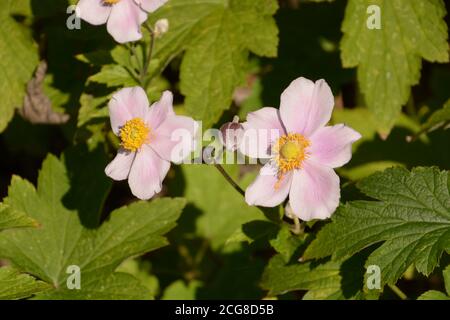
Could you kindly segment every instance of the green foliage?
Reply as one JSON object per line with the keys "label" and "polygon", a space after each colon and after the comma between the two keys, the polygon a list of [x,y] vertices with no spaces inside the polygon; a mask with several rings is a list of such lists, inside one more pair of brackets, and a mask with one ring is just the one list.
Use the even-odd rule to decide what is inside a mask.
{"label": "green foliage", "polygon": [[[11,267],[0,267],[0,300],[19,299],[26,298],[40,292],[48,290],[52,287],[51,286],[42,281],[38,281],[30,275],[20,273],[19,271]],[[0,231],[7,229],[26,227],[36,227],[38,223],[22,212],[11,209],[8,205],[0,204]]]}
{"label": "green foliage", "polygon": [[[100,154],[96,152],[82,157],[66,153],[62,162],[50,154],[44,162],[39,176],[37,190],[28,182],[16,176],[12,180],[8,196],[3,202],[12,208],[25,212],[31,217],[39,221],[41,225],[39,229],[18,229],[5,231],[0,234],[0,256],[9,259],[21,269],[53,285],[55,289],[40,298],[77,299],[135,299],[150,298],[149,291],[130,275],[114,272],[117,266],[128,257],[139,255],[166,245],[168,241],[162,236],[174,227],[184,205],[184,199],[160,199],[150,202],[139,202],[113,211],[107,221],[98,226],[100,210],[109,186],[99,166],[105,165]],[[76,265],[81,268],[82,290],[68,290],[66,286],[67,276],[67,266]],[[85,163],[95,171],[83,170]]]}
{"label": "green foliage", "polygon": [[434,290],[430,290],[422,294],[418,299],[421,300],[450,300],[450,266],[447,266],[443,271],[443,275],[445,286],[445,287],[447,294],[445,294],[439,291]]}
{"label": "green foliage", "polygon": [[325,257],[331,255],[338,261],[349,257],[370,245],[382,243],[368,258],[366,265],[378,265],[382,272],[382,283],[393,284],[406,270],[413,263],[418,271],[428,276],[438,264],[443,251],[447,250],[450,246],[450,220],[449,171],[440,171],[436,168],[416,168],[411,171],[401,168],[394,168],[373,175],[361,181],[358,185],[359,189],[367,195],[381,201],[354,201],[340,207],[333,217],[333,221],[322,229],[319,233],[316,240],[306,250],[304,257],[309,259]]}
{"label": "green foliage", "polygon": [[42,281],[38,281],[29,275],[25,274],[22,274],[15,269],[10,267],[4,267],[0,269],[0,300],[23,299],[38,293],[40,293],[50,289],[51,286]]}
{"label": "green foliage", "polygon": [[[185,198],[196,208],[203,212],[196,220],[196,233],[210,240],[213,247],[218,249],[223,246],[233,233],[245,223],[265,216],[258,208],[247,206],[241,195],[231,186],[223,183],[223,178],[219,172],[214,166],[202,165],[184,165],[183,170],[185,181]],[[238,177],[238,166],[230,166],[229,171],[234,178]]]}
{"label": "green foliage", "polygon": [[[419,82],[422,58],[432,62],[449,62],[447,26],[442,18],[447,14],[443,0],[349,0],[342,28],[344,35],[341,45],[343,66],[348,67],[358,67],[358,81],[365,98],[368,107],[375,115],[379,123],[379,129],[383,132],[389,132],[393,126],[400,112],[402,106],[406,104],[410,97],[411,87]],[[381,29],[371,29],[367,27],[369,16],[374,13],[367,14],[367,10],[370,5],[377,5],[380,9],[380,15]]]}
{"label": "green foliage", "polygon": [[78,121],[77,126],[81,127],[86,124],[91,120],[98,118],[106,118],[108,115],[108,109],[106,108],[106,104],[109,99],[109,96],[96,97],[92,95],[84,93],[80,98],[80,107],[78,117]]}
{"label": "green foliage", "polygon": [[293,291],[308,291],[303,298],[308,300],[329,299],[333,300],[340,299],[359,299],[363,298],[362,290],[363,276],[363,267],[362,262],[354,259],[348,262],[342,263],[330,261],[319,264],[310,262],[302,263],[296,262],[287,264],[281,255],[276,255],[271,259],[264,272],[261,285],[269,291],[269,295],[278,295]]}
{"label": "green foliage", "polygon": [[185,51],[180,71],[181,91],[186,97],[186,107],[190,115],[198,120],[202,120],[205,128],[209,127],[217,121],[224,110],[229,109],[234,89],[243,82],[248,62],[249,52],[262,56],[275,56],[277,52],[278,36],[278,31],[272,16],[277,11],[277,2],[273,0],[264,0],[260,1],[246,0],[172,0],[151,19],[166,18],[171,22],[169,32],[156,42],[155,57],[160,65],[154,69],[156,73],[164,67],[170,59]]}
{"label": "green foliage", "polygon": [[34,227],[38,226],[38,223],[32,219],[22,212],[13,209],[6,205],[0,203],[0,232],[2,229],[6,229],[22,227]]}
{"label": "green foliage", "polygon": [[140,284],[144,285],[150,292],[152,297],[156,297],[159,292],[159,282],[157,277],[151,274],[151,264],[147,261],[140,261],[139,259],[135,259],[131,258],[123,262],[116,270],[118,272],[122,272],[127,273],[132,275],[140,281]]}
{"label": "green foliage", "polygon": [[197,281],[193,281],[187,284],[180,280],[178,280],[167,287],[162,298],[164,300],[194,300],[196,297],[196,291],[200,286],[202,284]]}
{"label": "green foliage", "polygon": [[[105,26],[93,26],[83,21],[80,31],[64,28],[67,6],[79,0],[2,0],[0,6],[0,96],[0,150],[0,283],[0,299],[386,299],[393,297],[450,300],[450,195],[448,129],[450,121],[448,86],[450,79],[448,42],[446,13],[450,5],[442,0],[172,0],[150,15],[142,28],[143,40],[125,44],[116,44]],[[116,91],[129,86],[143,86],[151,102],[157,101],[165,89],[173,91],[175,112],[203,121],[203,130],[228,122],[237,114],[243,121],[248,113],[265,106],[279,106],[280,95],[291,81],[301,76],[314,80],[324,78],[336,96],[331,125],[345,123],[363,135],[352,147],[352,161],[337,170],[341,183],[341,205],[329,221],[295,221],[285,213],[286,202],[273,208],[247,206],[244,197],[230,185],[213,165],[187,164],[170,168],[160,194],[148,201],[134,201],[126,181],[114,182],[103,173],[121,143],[110,129],[107,104]],[[22,106],[25,94],[34,111],[44,116],[53,110],[70,116],[68,123],[32,125],[22,112],[13,118],[14,110]],[[259,165],[223,165],[224,169],[243,190],[255,179]],[[381,272],[381,289],[369,289],[370,265],[379,265]],[[169,20],[169,32],[151,38],[151,29],[160,18]],[[39,84],[29,82],[40,59],[49,65]],[[68,289],[74,278],[69,266],[80,266],[80,289]],[[380,7],[380,30],[367,27],[378,18],[371,4]]]}
{"label": "green foliage", "polygon": [[136,86],[137,82],[133,78],[129,71],[125,68],[119,65],[106,65],[102,67],[101,71],[97,74],[89,78],[91,81],[108,85],[106,86],[116,87],[120,86],[127,87]]}
{"label": "green foliage", "polygon": [[279,231],[276,238],[270,240],[271,246],[284,258],[285,262],[289,262],[300,246],[303,243],[303,239],[297,236],[292,234],[288,227],[282,226]]}
{"label": "green foliage", "polygon": [[20,25],[10,16],[11,8],[15,1],[13,0],[5,0],[0,3],[0,71],[3,80],[0,83],[0,95],[2,98],[2,102],[0,106],[0,132],[3,131],[13,116],[15,109],[22,106],[27,82],[31,79],[34,71],[38,64],[38,54],[37,47],[31,38],[29,30]]}
{"label": "green foliage", "polygon": [[448,100],[443,107],[443,108],[436,111],[431,115],[423,125],[423,127],[422,131],[431,131],[441,127],[447,128],[450,122],[450,100]]}
{"label": "green foliage", "polygon": [[434,290],[430,290],[426,292],[419,297],[418,300],[450,300],[450,297],[447,295],[439,291]]}

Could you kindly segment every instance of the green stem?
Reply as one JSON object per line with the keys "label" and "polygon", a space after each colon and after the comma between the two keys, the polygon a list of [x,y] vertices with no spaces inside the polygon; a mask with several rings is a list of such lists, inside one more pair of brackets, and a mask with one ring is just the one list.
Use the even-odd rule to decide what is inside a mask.
{"label": "green stem", "polygon": [[414,100],[412,96],[411,96],[406,105],[406,109],[408,114],[412,117],[415,118],[416,116],[416,112]]}
{"label": "green stem", "polygon": [[389,288],[401,299],[403,300],[407,300],[408,298],[406,294],[399,288],[394,284],[388,284]]}
{"label": "green stem", "polygon": [[199,250],[196,255],[194,259],[194,262],[196,266],[200,265],[200,264],[204,257],[206,253],[209,246],[209,242],[206,238],[202,243]]}
{"label": "green stem", "polygon": [[299,235],[302,231],[301,224],[298,217],[294,216],[296,217],[293,217],[294,223],[294,228],[292,230],[293,233],[297,235]]}
{"label": "green stem", "polygon": [[148,72],[154,49],[155,41],[155,35],[153,30],[151,26],[147,23],[143,26],[149,31],[150,35],[150,43],[146,59],[143,68],[141,69],[140,78],[140,83],[142,87],[146,88],[147,86],[145,82],[145,77]]}
{"label": "green stem", "polygon": [[407,142],[413,142],[417,140],[418,138],[424,134],[429,133],[437,129],[442,127],[446,128],[449,124],[450,126],[450,121],[446,121],[441,124],[431,127],[427,127],[423,128],[419,131],[413,135],[407,137]]}
{"label": "green stem", "polygon": [[232,179],[220,164],[214,163],[214,165],[231,186],[243,196],[245,197],[245,191]]}

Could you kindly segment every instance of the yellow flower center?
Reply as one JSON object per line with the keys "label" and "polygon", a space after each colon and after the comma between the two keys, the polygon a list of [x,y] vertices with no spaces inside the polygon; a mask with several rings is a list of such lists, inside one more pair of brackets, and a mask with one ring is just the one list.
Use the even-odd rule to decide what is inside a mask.
{"label": "yellow flower center", "polygon": [[122,0],[103,0],[103,3],[107,5],[113,5],[121,1]]}
{"label": "yellow flower center", "polygon": [[124,126],[120,130],[119,134],[121,141],[122,147],[128,150],[133,151],[137,151],[144,143],[149,142],[149,138],[150,128],[147,127],[144,122],[141,118],[134,118],[134,119],[127,121]]}
{"label": "yellow flower center", "polygon": [[278,168],[278,181],[274,188],[279,187],[284,175],[289,171],[301,168],[303,162],[308,156],[307,148],[310,146],[310,141],[302,135],[297,133],[282,135],[275,144],[274,147],[275,160],[277,164]]}

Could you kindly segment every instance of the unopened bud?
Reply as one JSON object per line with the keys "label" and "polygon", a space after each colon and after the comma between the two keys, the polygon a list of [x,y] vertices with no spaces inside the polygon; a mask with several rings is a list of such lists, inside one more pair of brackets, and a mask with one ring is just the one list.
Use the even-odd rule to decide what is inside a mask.
{"label": "unopened bud", "polygon": [[159,19],[155,24],[154,32],[156,37],[159,37],[168,32],[169,28],[169,23],[168,19]]}
{"label": "unopened bud", "polygon": [[241,142],[244,135],[244,130],[243,126],[239,122],[239,117],[235,116],[232,122],[225,123],[220,129],[221,133],[220,137],[223,144],[227,150],[234,151],[238,148]]}

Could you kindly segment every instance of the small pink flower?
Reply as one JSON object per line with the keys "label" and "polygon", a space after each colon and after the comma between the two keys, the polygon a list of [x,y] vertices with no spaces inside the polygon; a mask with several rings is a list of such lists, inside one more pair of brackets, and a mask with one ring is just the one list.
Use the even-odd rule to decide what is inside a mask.
{"label": "small pink flower", "polygon": [[93,25],[101,25],[107,23],[107,30],[118,43],[123,43],[140,40],[143,37],[140,29],[142,23],[146,22],[147,16],[147,12],[153,12],[166,3],[169,0],[80,0],[77,5],[77,12],[80,18]]}
{"label": "small pink flower", "polygon": [[294,214],[303,220],[308,221],[314,219],[325,219],[331,216],[339,204],[340,194],[340,183],[339,178],[333,169],[345,165],[351,158],[351,144],[362,137],[358,132],[342,124],[331,126],[325,126],[330,120],[334,103],[334,99],[331,89],[324,80],[320,80],[315,83],[305,78],[299,78],[292,82],[288,88],[281,95],[280,109],[267,107],[248,114],[247,121],[243,124],[245,131],[243,142],[240,148],[241,152],[253,158],[260,158],[268,160],[256,179],[247,189],[245,197],[248,204],[266,207],[273,207],[279,205],[289,196],[289,204]]}
{"label": "small pink flower", "polygon": [[132,193],[137,197],[144,200],[149,199],[162,190],[162,182],[167,174],[170,167],[170,162],[180,163],[191,153],[195,146],[194,141],[198,125],[192,118],[176,115],[173,110],[173,97],[171,92],[165,90],[160,101],[155,103],[150,108],[146,93],[139,87],[123,88],[113,96],[109,104],[109,110],[112,130],[121,139],[121,146],[115,159],[106,167],[105,172],[111,178],[118,181],[127,179]]}

